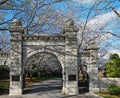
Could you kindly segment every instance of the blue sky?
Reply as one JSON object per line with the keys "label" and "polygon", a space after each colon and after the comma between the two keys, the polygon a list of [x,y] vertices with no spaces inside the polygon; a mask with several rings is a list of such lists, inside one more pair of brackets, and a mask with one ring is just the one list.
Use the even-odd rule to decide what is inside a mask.
{"label": "blue sky", "polygon": [[[99,28],[103,25],[105,25],[105,28],[102,30],[106,32],[108,31],[118,35],[120,35],[120,18],[118,18],[114,12],[110,9],[109,10],[105,10],[99,11],[99,15],[95,15],[97,16],[95,17],[91,19],[90,18],[89,25],[90,23],[89,27],[94,29],[98,29]],[[106,50],[119,49],[120,47],[120,38],[113,36],[111,36],[108,38],[99,45],[103,48],[106,48]],[[93,5],[95,1],[100,1],[98,0],[73,0],[79,3],[78,4],[82,5],[86,7],[92,6]],[[115,0],[115,2],[110,4],[113,6],[120,14],[120,2],[119,0]],[[99,6],[96,7],[101,8],[105,6],[107,4],[102,2]],[[91,18],[94,13],[93,11],[90,16]],[[102,31],[101,29],[100,33]],[[107,0],[110,1],[112,0]]]}
{"label": "blue sky", "polygon": [[[100,14],[95,17],[89,20],[90,25],[91,23],[90,28],[96,29],[97,28],[98,30],[99,26],[106,25],[106,28],[105,26],[104,31],[111,31],[113,33],[120,35],[120,18],[117,18],[117,17],[112,10],[103,10],[98,13]],[[83,7],[88,8],[89,7],[93,5],[95,1],[100,1],[98,0],[73,0],[75,1],[72,6],[74,7],[72,8],[77,7],[81,10],[78,11],[78,13],[76,13],[76,16],[80,16],[78,15],[82,14],[86,15],[80,18],[84,21],[85,21],[87,14],[84,14],[88,12],[88,10],[82,12],[81,9]],[[115,49],[113,48],[119,49],[120,43],[120,38],[119,38],[112,36],[111,37],[100,44],[101,47],[108,47],[105,49]],[[65,12],[67,8],[65,5],[65,3],[60,3],[62,4],[56,4],[53,6],[57,9],[61,9],[60,10]],[[112,6],[116,8],[118,10],[120,10],[120,1],[118,0],[115,1],[117,2],[112,3]],[[14,13],[10,12],[6,14],[6,18],[5,19],[7,20],[11,18],[13,14]],[[102,4],[98,6],[98,8],[102,8],[106,3],[102,3]],[[94,14],[94,13],[93,11],[90,15],[91,18]],[[97,23],[98,25],[95,24]],[[80,7],[81,5],[82,7]]]}

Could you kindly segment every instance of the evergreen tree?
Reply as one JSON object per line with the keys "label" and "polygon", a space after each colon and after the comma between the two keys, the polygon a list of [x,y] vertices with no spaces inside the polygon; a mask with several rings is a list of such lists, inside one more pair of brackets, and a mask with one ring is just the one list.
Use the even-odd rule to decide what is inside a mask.
{"label": "evergreen tree", "polygon": [[113,54],[110,56],[110,60],[106,65],[106,69],[107,77],[120,77],[120,59],[118,54]]}

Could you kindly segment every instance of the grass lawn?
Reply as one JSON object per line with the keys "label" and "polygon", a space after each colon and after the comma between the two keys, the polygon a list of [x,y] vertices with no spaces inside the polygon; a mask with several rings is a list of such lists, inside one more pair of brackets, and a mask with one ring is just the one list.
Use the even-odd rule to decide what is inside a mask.
{"label": "grass lawn", "polygon": [[105,93],[98,93],[98,95],[103,97],[106,98],[120,98],[120,95],[112,95]]}
{"label": "grass lawn", "polygon": [[9,90],[9,79],[3,79],[1,80],[0,81],[0,95],[3,94],[8,94]]}
{"label": "grass lawn", "polygon": [[9,87],[9,79],[2,79],[4,80],[0,80],[0,88],[8,89]]}
{"label": "grass lawn", "polygon": [[33,79],[28,78],[25,78],[25,85],[29,85],[37,82],[40,82],[40,79],[36,78],[31,78]]}

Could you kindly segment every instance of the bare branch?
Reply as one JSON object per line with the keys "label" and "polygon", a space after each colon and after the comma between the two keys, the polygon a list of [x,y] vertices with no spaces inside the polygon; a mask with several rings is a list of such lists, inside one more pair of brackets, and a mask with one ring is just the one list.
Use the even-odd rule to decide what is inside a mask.
{"label": "bare branch", "polygon": [[0,5],[2,5],[8,1],[10,0],[4,0],[0,2]]}
{"label": "bare branch", "polygon": [[120,17],[120,13],[118,13],[118,12],[111,4],[108,0],[105,0],[106,2],[114,12],[118,17]]}
{"label": "bare branch", "polygon": [[108,33],[119,38],[120,38],[120,35],[118,35],[114,33],[108,31],[103,33]]}
{"label": "bare branch", "polygon": [[53,1],[49,3],[44,3],[44,0],[43,3],[41,6],[37,7],[37,6],[34,8],[32,13],[31,16],[29,23],[25,28],[28,28],[31,24],[32,23],[35,16],[38,10],[44,6],[50,5],[56,3],[64,1],[62,0],[56,0],[58,1]]}
{"label": "bare branch", "polygon": [[83,42],[84,38],[83,35],[84,37],[84,33],[86,29],[86,28],[89,18],[90,15],[93,9],[97,3],[97,0],[90,9],[87,15],[87,16],[84,27],[83,28],[81,35],[81,41],[78,47],[78,51],[79,50]]}
{"label": "bare branch", "polygon": [[16,18],[16,16],[19,14],[15,14],[17,15],[13,15],[15,16],[10,19],[4,22],[0,23],[0,25],[6,24],[7,23],[11,21]]}

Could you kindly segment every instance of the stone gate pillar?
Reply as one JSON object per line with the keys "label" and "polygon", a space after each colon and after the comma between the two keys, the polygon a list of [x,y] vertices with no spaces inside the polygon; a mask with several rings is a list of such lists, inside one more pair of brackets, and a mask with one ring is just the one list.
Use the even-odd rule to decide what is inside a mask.
{"label": "stone gate pillar", "polygon": [[12,24],[9,29],[10,33],[11,33],[10,44],[10,61],[11,59],[10,68],[10,83],[9,94],[12,95],[21,95],[22,93],[22,83],[23,79],[22,68],[22,37],[21,35],[23,31],[22,24],[19,20],[14,20],[12,23]]}
{"label": "stone gate pillar", "polygon": [[69,95],[74,95],[79,93],[78,90],[78,64],[77,55],[78,51],[77,36],[78,28],[74,26],[74,21],[72,20],[70,20],[66,22],[64,32],[66,36],[66,37],[65,41],[66,39],[65,54],[66,52],[65,56],[66,70],[66,82],[65,93]]}
{"label": "stone gate pillar", "polygon": [[93,40],[89,42],[89,44],[90,46],[85,49],[85,50],[89,51],[90,55],[89,56],[89,63],[88,61],[89,65],[88,69],[89,79],[89,91],[92,92],[99,92],[99,87],[98,83],[99,85],[98,76],[98,68],[97,64],[98,56],[98,51],[99,47],[97,46]]}

